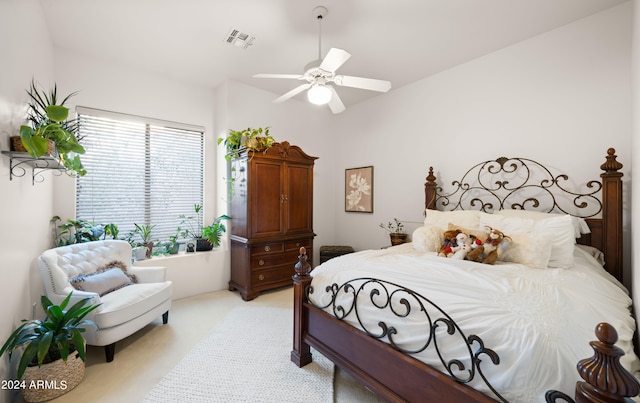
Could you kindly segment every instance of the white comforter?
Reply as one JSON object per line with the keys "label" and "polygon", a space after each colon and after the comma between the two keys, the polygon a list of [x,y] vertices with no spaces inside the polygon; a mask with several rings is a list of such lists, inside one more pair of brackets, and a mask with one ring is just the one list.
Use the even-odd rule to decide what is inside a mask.
{"label": "white comforter", "polygon": [[[578,360],[594,355],[589,342],[595,339],[594,329],[599,322],[606,321],[617,329],[619,337],[617,345],[627,353],[620,361],[634,375],[640,368],[639,360],[633,352],[632,341],[635,323],[629,312],[631,301],[625,289],[599,265],[593,257],[582,249],[575,248],[575,266],[570,269],[531,269],[524,265],[500,263],[488,265],[473,262],[441,258],[430,252],[417,252],[410,243],[381,250],[368,250],[332,259],[312,270],[314,293],[309,297],[315,305],[326,305],[331,299],[324,292],[325,287],[334,283],[340,285],[352,278],[371,277],[402,284],[434,302],[451,316],[467,336],[474,334],[482,338],[486,347],[494,350],[500,356],[500,364],[495,367],[485,355],[481,367],[495,389],[510,402],[543,402],[546,390],[555,389],[573,395],[576,381],[581,380],[575,368]],[[386,317],[385,321],[398,326],[400,333],[396,339],[408,347],[414,347],[424,341],[425,325],[413,318],[413,314],[409,325],[402,325],[394,318]],[[379,332],[377,324],[382,311],[374,308],[363,311],[359,304],[359,317],[371,316],[363,322],[373,332]],[[439,368],[443,367],[432,351],[420,353],[417,358]],[[464,358],[467,351],[459,345],[452,353],[446,355],[446,360],[457,357]],[[474,381],[470,386],[492,395],[485,385]],[[358,324],[354,314],[346,319],[353,325]],[[406,326],[413,329],[413,335],[407,337]]]}

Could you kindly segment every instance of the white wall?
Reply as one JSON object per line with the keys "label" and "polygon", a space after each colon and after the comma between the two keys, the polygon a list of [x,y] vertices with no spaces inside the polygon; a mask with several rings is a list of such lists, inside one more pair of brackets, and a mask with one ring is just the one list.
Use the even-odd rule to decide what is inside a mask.
{"label": "white wall", "polygon": [[[342,193],[335,201],[337,243],[350,244],[359,249],[379,247],[389,243],[387,234],[376,226],[395,217],[415,223],[423,221],[424,192],[423,185],[430,165],[446,184],[458,178],[474,163],[503,156],[527,157],[563,170],[579,184],[598,177],[608,147],[615,147],[623,165],[625,187],[629,191],[631,156],[630,61],[631,5],[628,3],[453,68],[350,108],[336,128],[336,133],[354,133],[354,136],[342,136],[335,181],[343,181],[343,168],[374,165],[374,215],[343,212]],[[630,195],[628,191],[625,200],[625,234],[629,235]]]}
{"label": "white wall", "polygon": [[[0,340],[4,341],[21,319],[32,317],[32,303],[38,303],[43,288],[34,259],[49,245],[49,220],[52,214],[52,184],[47,175],[46,182],[32,186],[30,175],[9,180],[9,159],[3,155],[0,159],[0,219],[3,229],[0,233],[0,255],[2,259],[0,266],[0,275],[4,280],[0,282],[0,303],[3,307],[0,316]],[[17,135],[26,115],[27,90],[32,76],[45,85],[53,82],[53,55],[40,6],[35,0],[9,0],[0,2],[0,37],[5,39],[0,41],[0,62],[2,69],[0,76],[0,150],[9,150],[9,135]],[[7,373],[7,360],[5,356],[0,358],[0,379],[9,379],[12,375]],[[3,389],[0,393],[0,401],[9,401],[9,392]],[[29,29],[24,29],[25,21],[29,21]],[[21,40],[8,40],[17,37]]]}

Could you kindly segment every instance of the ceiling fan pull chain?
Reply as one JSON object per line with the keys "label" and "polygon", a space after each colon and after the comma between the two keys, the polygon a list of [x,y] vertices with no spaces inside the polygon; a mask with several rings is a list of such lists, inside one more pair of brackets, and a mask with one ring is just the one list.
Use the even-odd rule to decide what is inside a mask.
{"label": "ceiling fan pull chain", "polygon": [[321,60],[322,58],[321,47],[322,40],[321,42],[322,33],[321,28],[321,24],[323,16],[321,14],[317,16],[318,24],[318,33],[319,31],[318,40],[318,60]]}

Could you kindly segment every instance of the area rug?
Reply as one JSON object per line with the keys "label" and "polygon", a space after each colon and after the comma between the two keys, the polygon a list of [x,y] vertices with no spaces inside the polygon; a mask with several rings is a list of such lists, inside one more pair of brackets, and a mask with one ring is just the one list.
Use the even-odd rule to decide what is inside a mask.
{"label": "area rug", "polygon": [[158,402],[314,402],[333,402],[333,379],[334,365],[326,358],[313,350],[313,363],[300,368],[290,361],[290,353],[292,348],[293,316],[291,309],[240,306],[235,308],[169,373],[149,393],[144,400],[145,403]]}

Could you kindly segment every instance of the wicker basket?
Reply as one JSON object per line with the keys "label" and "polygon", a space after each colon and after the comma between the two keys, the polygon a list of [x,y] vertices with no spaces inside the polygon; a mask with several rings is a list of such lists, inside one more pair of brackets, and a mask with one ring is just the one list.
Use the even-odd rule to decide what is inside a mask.
{"label": "wicker basket", "polygon": [[[27,151],[23,144],[20,136],[11,136],[10,139],[10,149],[11,151],[22,152],[27,152]],[[53,141],[49,140],[48,145],[47,154],[52,155],[54,155],[55,151],[55,144]]]}
{"label": "wicker basket", "polygon": [[26,382],[23,391],[23,397],[26,402],[42,402],[56,398],[70,391],[77,386],[84,377],[85,369],[85,362],[78,357],[78,352],[76,351],[69,355],[66,363],[61,359],[41,366],[27,367],[22,379]]}

